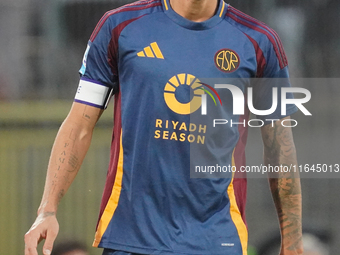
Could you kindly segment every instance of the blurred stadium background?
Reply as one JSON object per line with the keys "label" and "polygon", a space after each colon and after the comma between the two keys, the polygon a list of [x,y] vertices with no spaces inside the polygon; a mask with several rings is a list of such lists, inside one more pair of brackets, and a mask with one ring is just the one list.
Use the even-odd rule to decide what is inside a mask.
{"label": "blurred stadium background", "polygon": [[[88,39],[97,22],[105,11],[133,1],[121,0],[0,0],[0,209],[0,254],[23,254],[24,245],[23,236],[35,219],[43,189],[46,168],[51,147],[59,126],[70,108],[77,86],[79,78],[77,74]],[[242,1],[230,0],[229,4],[267,23],[277,31],[281,37],[287,53],[292,77],[319,78],[317,82],[306,79],[303,86],[312,92],[312,99],[307,106],[314,116],[308,118],[298,114],[293,117],[299,121],[299,126],[294,129],[295,140],[298,152],[299,163],[304,164],[324,163],[329,164],[340,163],[340,137],[338,129],[340,122],[339,83],[340,71],[340,0],[246,0]],[[57,240],[70,239],[82,240],[90,246],[93,238],[101,195],[107,170],[112,121],[112,106],[104,114],[97,126],[90,151],[75,182],[61,203],[58,214],[61,230]],[[329,249],[331,255],[339,254],[340,241],[340,179],[302,179],[304,201],[304,230],[315,233]],[[262,250],[260,246],[270,247],[266,242],[273,243],[273,238],[278,234],[278,223],[266,179],[249,179],[247,214],[250,236],[250,244],[262,255],[275,253]],[[258,129],[250,129],[247,153],[248,165],[261,165],[261,141]],[[91,249],[91,254],[101,254],[95,249]]]}

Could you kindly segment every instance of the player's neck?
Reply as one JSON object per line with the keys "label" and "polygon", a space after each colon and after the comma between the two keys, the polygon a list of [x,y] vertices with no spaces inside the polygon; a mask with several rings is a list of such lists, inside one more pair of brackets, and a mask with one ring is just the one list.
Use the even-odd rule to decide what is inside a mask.
{"label": "player's neck", "polygon": [[202,22],[209,19],[210,18],[216,13],[216,9],[218,8],[218,0],[169,0],[172,8],[174,11],[183,17],[192,21],[197,22]]}

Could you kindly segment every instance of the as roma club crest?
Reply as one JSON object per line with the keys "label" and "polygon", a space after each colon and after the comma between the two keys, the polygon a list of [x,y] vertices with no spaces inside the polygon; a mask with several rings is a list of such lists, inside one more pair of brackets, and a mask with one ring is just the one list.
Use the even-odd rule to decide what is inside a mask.
{"label": "as roma club crest", "polygon": [[240,64],[240,59],[237,53],[234,51],[230,49],[220,49],[215,55],[214,59],[216,67],[223,72],[228,73],[229,73],[233,72],[237,70]]}

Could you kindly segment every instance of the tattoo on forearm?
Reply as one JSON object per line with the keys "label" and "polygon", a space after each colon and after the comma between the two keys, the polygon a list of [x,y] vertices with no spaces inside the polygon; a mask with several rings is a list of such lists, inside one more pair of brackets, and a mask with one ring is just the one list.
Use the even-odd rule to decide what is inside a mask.
{"label": "tattoo on forearm", "polygon": [[[72,153],[73,150],[74,152],[74,146],[76,139],[74,132],[74,130],[72,129],[69,136],[70,142],[66,142],[63,147],[64,147],[64,149],[61,153],[59,158],[57,162],[57,170],[59,171],[62,167],[65,168],[66,166],[66,170],[69,172],[73,172],[77,170],[79,165],[79,161],[77,156],[76,154],[78,153]],[[64,166],[65,160],[67,160],[68,164]],[[72,148],[68,148],[68,147],[73,144]],[[68,161],[67,159],[68,156]],[[71,149],[71,153],[70,151]]]}
{"label": "tattoo on forearm", "polygon": [[70,133],[69,139],[72,141],[73,141],[73,144],[76,140],[76,135],[73,129],[72,129]]}
{"label": "tattoo on forearm", "polygon": [[294,250],[300,247],[302,239],[301,230],[301,194],[298,188],[293,186],[300,186],[296,179],[276,178],[277,179],[272,178],[270,181],[270,185],[272,192],[275,205],[277,210],[282,233],[284,242],[283,244],[286,249],[290,250]]}
{"label": "tattoo on forearm", "polygon": [[51,183],[51,188],[49,192],[52,194],[56,194],[58,203],[65,194],[65,189],[59,190],[63,185],[63,183],[69,184],[73,178],[75,177],[69,174],[76,171],[79,169],[79,160],[77,154],[74,147],[76,139],[76,137],[73,129],[72,129],[69,136],[69,141],[64,143],[63,148],[60,153],[56,160],[56,166],[57,172],[53,176]]}
{"label": "tattoo on forearm", "polygon": [[44,212],[43,215],[44,218],[52,216],[55,216],[57,214],[54,212]]}
{"label": "tattoo on forearm", "polygon": [[78,161],[79,161],[77,156],[72,154],[71,153],[68,163],[71,167],[72,168],[67,171],[72,172],[73,172],[77,170],[78,166]]}
{"label": "tattoo on forearm", "polygon": [[65,190],[63,188],[58,194],[58,203],[64,195],[65,194]]}
{"label": "tattoo on forearm", "polygon": [[[284,249],[302,252],[302,245],[301,202],[301,190],[299,177],[295,173],[291,173],[281,173],[275,177],[271,176],[269,180],[274,202],[277,210],[283,239],[283,245]],[[265,127],[263,134],[264,150],[264,160],[265,164],[278,165],[297,165],[295,148],[292,135],[291,130],[284,127],[280,123],[276,123],[273,127]]]}
{"label": "tattoo on forearm", "polygon": [[[83,112],[83,118],[88,121],[92,120],[91,119],[91,116],[89,115],[92,115],[88,113],[88,110],[86,105]],[[97,117],[99,116],[94,116]]]}

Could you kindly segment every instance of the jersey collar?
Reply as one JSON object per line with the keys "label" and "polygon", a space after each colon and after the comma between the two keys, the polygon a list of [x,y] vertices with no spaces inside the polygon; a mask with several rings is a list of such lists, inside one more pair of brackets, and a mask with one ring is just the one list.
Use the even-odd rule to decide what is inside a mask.
{"label": "jersey collar", "polygon": [[204,30],[209,29],[213,27],[223,20],[226,14],[228,8],[228,4],[226,4],[223,0],[219,0],[219,6],[218,10],[214,16],[207,20],[203,22],[194,22],[187,19],[181,16],[174,11],[171,7],[169,0],[160,0],[162,1],[163,9],[166,15],[176,23],[181,26],[192,30]]}

